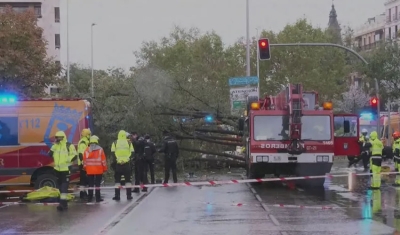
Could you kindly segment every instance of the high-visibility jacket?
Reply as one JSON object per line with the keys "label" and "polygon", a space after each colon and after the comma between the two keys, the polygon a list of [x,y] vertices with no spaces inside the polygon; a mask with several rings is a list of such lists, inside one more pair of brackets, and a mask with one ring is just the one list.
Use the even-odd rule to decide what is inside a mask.
{"label": "high-visibility jacket", "polygon": [[118,140],[114,142],[113,143],[111,147],[111,152],[115,154],[116,160],[118,164],[122,164],[127,163],[130,161],[130,157],[131,157],[134,151],[133,145],[127,140],[125,131],[121,130],[118,134]]}
{"label": "high-visibility jacket", "polygon": [[48,155],[52,156],[54,163],[54,169],[57,171],[69,171],[69,166],[72,165],[72,160],[77,154],[76,150],[73,144],[71,144],[67,143],[66,136],[64,132],[64,138],[61,142],[53,144],[53,145],[50,150],[50,154]]}
{"label": "high-visibility jacket", "polygon": [[371,153],[371,155],[376,156],[382,156],[382,152],[384,147],[382,142],[377,138],[378,136],[376,131],[372,131],[370,136],[371,142],[370,140],[371,145],[372,145],[370,149]]}
{"label": "high-visibility jacket", "polygon": [[88,175],[93,175],[102,174],[107,171],[107,166],[106,157],[104,153],[104,150],[99,146],[95,144],[91,144],[85,151],[83,155],[83,167]]}
{"label": "high-visibility jacket", "polygon": [[[78,154],[81,155],[82,153],[82,158],[85,151],[89,144],[89,139],[86,137],[82,137],[78,143]],[[82,165],[82,162],[78,156],[78,165]]]}

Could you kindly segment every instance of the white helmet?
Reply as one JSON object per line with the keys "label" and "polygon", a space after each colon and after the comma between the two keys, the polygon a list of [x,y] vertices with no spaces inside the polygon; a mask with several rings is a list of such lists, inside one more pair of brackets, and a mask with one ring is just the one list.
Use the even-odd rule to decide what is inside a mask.
{"label": "white helmet", "polygon": [[368,130],[364,128],[364,130],[363,128],[361,132],[364,133],[368,133]]}

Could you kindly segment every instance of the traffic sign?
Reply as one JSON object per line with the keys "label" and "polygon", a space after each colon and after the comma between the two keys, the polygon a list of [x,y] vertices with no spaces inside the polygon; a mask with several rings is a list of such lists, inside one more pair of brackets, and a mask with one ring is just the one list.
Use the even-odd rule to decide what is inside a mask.
{"label": "traffic sign", "polygon": [[242,86],[253,85],[257,85],[259,82],[259,78],[255,76],[251,77],[234,77],[229,79],[229,86]]}

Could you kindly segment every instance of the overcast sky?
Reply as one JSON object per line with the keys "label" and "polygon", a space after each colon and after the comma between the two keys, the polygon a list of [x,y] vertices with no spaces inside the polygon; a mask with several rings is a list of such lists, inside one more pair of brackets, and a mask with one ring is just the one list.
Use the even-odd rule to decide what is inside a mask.
{"label": "overcast sky", "polygon": [[[90,36],[91,24],[96,23],[94,30],[94,68],[103,69],[113,66],[121,67],[127,69],[136,62],[132,52],[139,49],[143,41],[156,40],[168,35],[175,25],[186,27],[197,27],[204,31],[214,30],[221,35],[225,43],[230,44],[246,33],[245,24],[245,18],[246,0],[240,0],[107,0],[69,0],[70,61],[90,65],[91,57],[91,43]],[[288,23],[294,23],[297,19],[305,16],[315,25],[323,27],[327,26],[332,0],[250,0],[250,21],[251,35],[256,35],[256,28],[279,31]],[[335,6],[340,24],[356,27],[362,24],[369,18],[384,12],[384,0],[335,0]],[[61,0],[62,34],[62,62],[66,62],[67,41],[66,30],[66,12],[67,0]]]}

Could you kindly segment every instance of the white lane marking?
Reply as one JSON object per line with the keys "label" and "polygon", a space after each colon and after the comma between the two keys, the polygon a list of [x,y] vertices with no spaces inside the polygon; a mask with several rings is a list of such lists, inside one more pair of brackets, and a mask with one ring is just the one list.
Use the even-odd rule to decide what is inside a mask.
{"label": "white lane marking", "polygon": [[250,188],[253,193],[253,194],[257,194],[256,193],[255,189],[251,187],[252,188]]}
{"label": "white lane marking", "polygon": [[276,217],[271,214],[268,215],[269,217],[276,226],[280,226],[280,225],[279,221],[275,218]]}
{"label": "white lane marking", "polygon": [[260,203],[262,202],[262,201],[261,197],[257,194],[255,196]]}
{"label": "white lane marking", "polygon": [[263,203],[261,203],[261,204],[263,208],[266,212],[270,212],[271,211],[267,205]]}
{"label": "white lane marking", "polygon": [[2,205],[4,206],[0,206],[0,209],[3,208],[10,206],[8,205]]}

